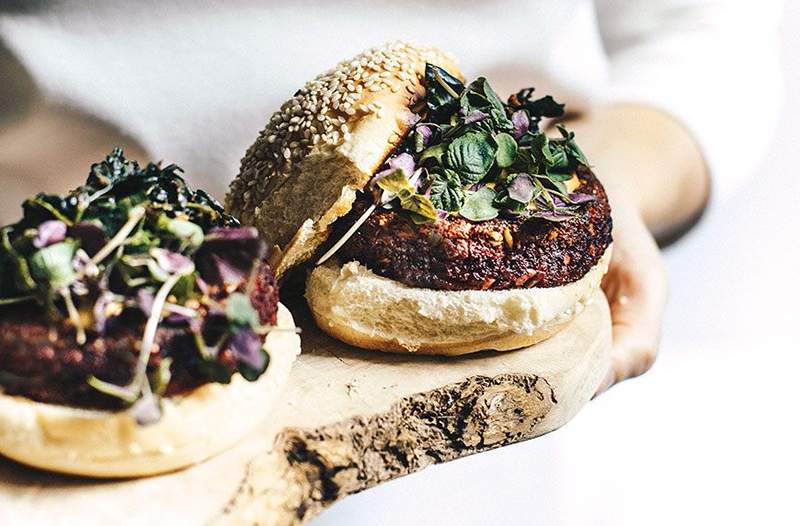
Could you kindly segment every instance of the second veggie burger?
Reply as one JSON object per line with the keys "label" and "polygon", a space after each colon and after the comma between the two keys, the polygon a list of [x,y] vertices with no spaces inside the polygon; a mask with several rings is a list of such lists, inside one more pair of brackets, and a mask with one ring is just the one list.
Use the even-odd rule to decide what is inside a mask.
{"label": "second veggie burger", "polygon": [[226,205],[245,222],[257,226],[268,243],[278,247],[273,262],[279,275],[308,260],[316,265],[307,280],[306,298],[319,326],[334,337],[360,347],[385,351],[456,355],[490,349],[507,350],[529,346],[552,335],[570,321],[594,295],[607,268],[611,250],[611,218],[607,196],[569,130],[559,127],[559,138],[548,138],[539,128],[541,119],[562,117],[564,108],[550,97],[534,98],[532,89],[523,89],[503,102],[483,77],[465,85],[451,57],[437,49],[397,43],[369,50],[307,83],[275,113],[243,160],[240,175],[231,186]]}

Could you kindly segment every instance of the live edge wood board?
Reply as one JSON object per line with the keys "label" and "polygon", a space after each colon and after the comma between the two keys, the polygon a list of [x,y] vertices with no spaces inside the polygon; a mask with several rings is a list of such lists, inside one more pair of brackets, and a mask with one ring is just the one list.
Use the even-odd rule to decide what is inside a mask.
{"label": "live edge wood board", "polygon": [[0,524],[247,524],[288,525],[304,523],[342,497],[433,465],[541,435],[564,425],[591,397],[608,367],[611,335],[608,306],[602,293],[564,330],[532,348],[510,352],[486,352],[456,359],[363,352],[330,339],[316,328],[303,308],[292,307],[302,332],[303,352],[291,371],[281,404],[273,409],[257,430],[237,447],[209,461],[182,472],[140,480],[98,481],[43,473],[0,459]]}

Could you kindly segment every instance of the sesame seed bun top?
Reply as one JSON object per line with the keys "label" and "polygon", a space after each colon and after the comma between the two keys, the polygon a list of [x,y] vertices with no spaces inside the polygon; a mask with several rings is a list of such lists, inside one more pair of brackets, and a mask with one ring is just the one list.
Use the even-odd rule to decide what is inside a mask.
{"label": "sesame seed bun top", "polygon": [[226,200],[227,209],[245,223],[256,226],[269,245],[276,247],[271,258],[277,276],[310,258],[327,237],[330,225],[350,210],[358,190],[364,188],[386,157],[413,125],[410,108],[424,96],[424,74],[426,62],[438,65],[457,77],[462,75],[451,56],[433,47],[418,46],[403,42],[395,42],[367,50],[310,81],[276,111],[243,158],[239,174],[231,184]]}

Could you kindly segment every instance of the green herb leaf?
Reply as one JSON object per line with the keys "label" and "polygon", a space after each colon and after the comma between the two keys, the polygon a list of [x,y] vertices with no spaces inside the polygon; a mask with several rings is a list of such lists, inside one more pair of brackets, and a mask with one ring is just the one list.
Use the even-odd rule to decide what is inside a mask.
{"label": "green herb leaf", "polygon": [[34,277],[47,283],[50,290],[57,290],[70,284],[74,281],[76,276],[73,267],[73,260],[77,248],[75,241],[65,241],[48,246],[39,250],[32,255],[30,259],[31,272]]}
{"label": "green herb leaf", "polygon": [[443,157],[446,153],[447,149],[447,143],[440,143],[424,150],[420,155],[419,161],[421,162],[426,160],[430,158],[436,158],[439,163],[441,163]]}
{"label": "green herb leaf", "polygon": [[233,293],[228,298],[225,307],[226,316],[230,322],[237,326],[243,327],[256,328],[260,325],[259,317],[249,297],[242,293]]}
{"label": "green herb leaf", "polygon": [[448,122],[450,114],[454,111],[458,98],[464,89],[463,83],[443,69],[428,62],[425,72],[426,103],[430,116],[431,122]]}
{"label": "green herb leaf", "polygon": [[413,193],[415,189],[410,183],[402,170],[398,168],[379,178],[375,181],[379,188],[393,195],[398,195],[404,191]]}
{"label": "green herb leaf", "polygon": [[583,152],[574,140],[575,136],[573,132],[568,131],[564,126],[560,124],[556,126],[565,141],[564,144],[565,148],[569,155],[577,161],[586,166],[589,166],[588,160]]}
{"label": "green herb leaf", "polygon": [[505,130],[509,130],[513,129],[513,125],[507,115],[505,106],[501,100],[484,77],[480,77],[468,85],[461,98],[460,103],[462,110],[466,116],[476,110],[483,111],[491,116],[495,126]]}
{"label": "green herb leaf", "polygon": [[465,198],[460,179],[457,173],[449,169],[444,169],[442,173],[437,175],[433,181],[431,188],[430,197],[431,202],[437,209],[449,212],[457,212],[463,204]]}
{"label": "green herb leaf", "polygon": [[[26,259],[15,249],[10,241],[9,236],[12,227],[4,227],[0,233],[0,237],[2,244],[4,254],[0,254],[2,265],[0,269],[6,270],[8,265],[12,267],[10,272],[13,284],[13,287],[2,287],[5,288],[12,288],[14,291],[24,293],[36,290],[36,283],[31,274],[29,266]],[[3,290],[3,295],[10,295],[12,291]],[[5,272],[0,277],[0,284],[6,277]]]}
{"label": "green herb leaf", "polygon": [[506,133],[499,133],[494,138],[497,145],[496,157],[497,165],[501,168],[506,168],[512,166],[516,158],[518,149],[517,144],[513,137]]}
{"label": "green herb leaf", "polygon": [[455,139],[447,148],[446,164],[460,175],[462,183],[466,185],[478,183],[486,175],[494,162],[495,148],[490,142],[487,135],[482,133],[468,133]]}
{"label": "green herb leaf", "polygon": [[436,209],[428,197],[418,194],[411,194],[404,191],[398,196],[400,201],[401,207],[411,213],[411,218],[415,223],[420,224],[435,222],[438,217]]}
{"label": "green herb leaf", "polygon": [[204,235],[202,228],[200,226],[193,222],[181,219],[170,219],[167,224],[166,230],[179,239],[186,242],[190,247],[198,247],[203,243]]}
{"label": "green herb leaf", "polygon": [[499,211],[494,205],[494,201],[497,195],[494,189],[487,187],[483,187],[477,191],[467,195],[463,205],[459,211],[460,215],[465,218],[472,221],[484,221],[498,217]]}
{"label": "green herb leaf", "polygon": [[375,183],[383,190],[395,196],[399,201],[402,208],[410,212],[412,219],[416,223],[426,223],[435,221],[437,217],[436,209],[429,198],[416,193],[416,189],[409,182],[402,170],[397,169],[377,179]]}

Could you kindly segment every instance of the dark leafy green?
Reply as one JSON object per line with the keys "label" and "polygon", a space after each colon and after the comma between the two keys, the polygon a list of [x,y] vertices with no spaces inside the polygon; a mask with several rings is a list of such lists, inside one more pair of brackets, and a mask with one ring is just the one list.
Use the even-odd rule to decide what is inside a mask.
{"label": "dark leafy green", "polygon": [[453,140],[447,148],[446,161],[447,166],[458,173],[463,184],[469,185],[479,182],[487,173],[494,162],[496,147],[491,143],[488,135],[481,133],[468,133]]}
{"label": "dark leafy green", "polygon": [[[579,198],[569,192],[569,184],[579,165],[588,166],[588,161],[576,142],[573,134],[559,125],[560,138],[548,138],[539,128],[542,119],[564,116],[564,106],[549,96],[533,99],[533,88],[521,89],[504,104],[483,76],[466,85],[442,68],[428,64],[425,73],[426,111],[375,178],[376,184],[393,198],[384,206],[399,206],[409,211],[417,222],[430,221],[448,214],[456,214],[473,221],[481,221],[501,215],[522,216],[552,221],[570,220],[591,199]],[[381,182],[389,172],[394,173],[392,180]],[[388,191],[386,185],[393,185],[394,191]]]}
{"label": "dark leafy green", "polygon": [[446,122],[441,119],[449,119],[450,114],[456,109],[458,100],[464,89],[463,83],[442,68],[431,64],[427,64],[425,74],[426,96],[426,103],[431,122]]}
{"label": "dark leafy green", "polygon": [[516,142],[512,136],[506,133],[499,133],[494,138],[497,145],[496,160],[498,167],[503,168],[507,168],[511,167],[516,159],[518,147]]}
{"label": "dark leafy green", "polygon": [[444,168],[433,180],[431,187],[430,196],[431,201],[437,209],[447,212],[457,212],[462,206],[464,202],[465,196],[462,183],[458,173],[450,169]]}
{"label": "dark leafy green", "polygon": [[[131,407],[131,413],[143,426],[160,418],[159,396],[164,392],[175,367],[188,368],[201,380],[227,382],[237,370],[250,381],[259,377],[269,363],[258,336],[266,331],[249,297],[257,265],[265,256],[265,247],[253,228],[241,228],[213,197],[202,191],[193,191],[185,182],[177,165],[162,166],[152,163],[143,168],[116,149],[106,159],[93,165],[85,184],[64,196],[40,193],[22,203],[23,216],[19,222],[0,228],[0,306],[25,302],[38,303],[56,323],[65,320],[73,326],[79,344],[102,336],[118,324],[142,319],[142,340],[132,382],[127,385],[113,385],[94,377],[85,378],[89,385]],[[149,367],[156,327],[163,323],[188,326],[194,336],[176,337],[161,348],[161,366]],[[230,349],[238,364],[235,369],[218,361],[221,349]],[[410,155],[402,160],[414,167]],[[409,192],[408,200],[416,199],[414,192]],[[437,214],[431,205],[429,216]]]}
{"label": "dark leafy green", "polygon": [[499,209],[493,204],[497,195],[494,189],[487,186],[473,192],[469,193],[466,197],[460,213],[464,218],[474,221],[482,221],[492,219],[499,215]]}

